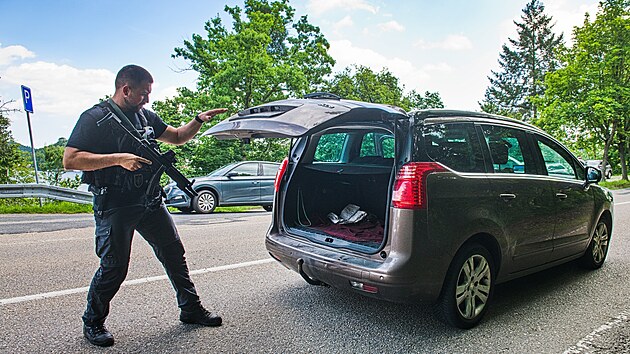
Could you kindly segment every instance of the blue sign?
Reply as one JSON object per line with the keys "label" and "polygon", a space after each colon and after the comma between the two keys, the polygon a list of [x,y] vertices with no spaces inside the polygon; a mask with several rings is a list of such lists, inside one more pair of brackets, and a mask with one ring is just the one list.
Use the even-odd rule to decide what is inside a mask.
{"label": "blue sign", "polygon": [[21,85],[24,107],[25,111],[32,113],[33,113],[33,104],[32,100],[31,89],[23,85]]}

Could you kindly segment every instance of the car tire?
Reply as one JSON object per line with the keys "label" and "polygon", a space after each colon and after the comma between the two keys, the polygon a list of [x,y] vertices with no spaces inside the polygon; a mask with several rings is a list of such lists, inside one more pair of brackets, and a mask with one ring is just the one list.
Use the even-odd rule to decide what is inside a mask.
{"label": "car tire", "polygon": [[607,255],[610,238],[610,229],[608,224],[604,221],[600,219],[597,224],[588,247],[584,255],[580,259],[580,265],[587,269],[599,269],[603,264]]}
{"label": "car tire", "polygon": [[264,205],[261,207],[263,207],[265,211],[270,212],[273,210],[273,206],[271,205]]}
{"label": "car tire", "polygon": [[610,179],[612,176],[612,171],[608,171],[606,174],[606,179]]}
{"label": "car tire", "polygon": [[210,191],[206,190],[201,190],[203,191],[199,191],[197,196],[193,198],[192,202],[192,206],[194,210],[198,213],[206,214],[211,213],[214,211],[217,205],[217,199],[214,193]]}
{"label": "car tire", "polygon": [[493,257],[486,248],[478,244],[467,245],[457,253],[453,260],[446,276],[442,291],[437,305],[438,315],[445,323],[458,328],[467,329],[471,328],[478,324],[487,310],[494,288],[495,267]]}

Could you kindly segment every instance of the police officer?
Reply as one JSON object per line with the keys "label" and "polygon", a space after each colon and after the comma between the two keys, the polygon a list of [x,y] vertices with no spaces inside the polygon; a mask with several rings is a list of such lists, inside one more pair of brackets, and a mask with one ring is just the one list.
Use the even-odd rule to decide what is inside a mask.
{"label": "police officer", "polygon": [[114,342],[114,338],[104,325],[109,312],[110,302],[127,275],[133,234],[136,229],[151,246],[164,268],[175,290],[182,322],[213,326],[222,325],[221,317],[206,310],[202,305],[190,277],[184,254],[184,249],[176,228],[161,198],[161,191],[155,178],[160,179],[150,161],[140,154],[130,138],[109,124],[95,124],[109,112],[117,114],[121,120],[136,129],[139,134],[168,143],[181,145],[193,138],[203,124],[227,109],[222,108],[209,110],[199,114],[187,124],[178,128],[166,125],[155,113],[142,108],[149,100],[153,79],[148,71],[138,65],[127,65],[118,72],[115,81],[115,92],[112,98],[93,107],[82,113],[69,139],[64,152],[63,163],[65,168],[84,171],[83,178],[94,194],[94,213],[96,228],[96,252],[100,260],[100,265],[93,278],[87,295],[87,306],[82,318],[84,323],[83,332],[89,343],[100,346],[111,346]]}

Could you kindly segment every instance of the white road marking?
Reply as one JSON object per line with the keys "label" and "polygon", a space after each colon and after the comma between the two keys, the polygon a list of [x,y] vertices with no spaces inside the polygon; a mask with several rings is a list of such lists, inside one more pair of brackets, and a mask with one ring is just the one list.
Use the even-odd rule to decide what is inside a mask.
{"label": "white road marking", "polygon": [[0,222],[0,225],[16,225],[22,224],[45,223],[64,223],[76,221],[92,221],[94,220],[92,216],[86,217],[88,216],[84,217],[78,218],[54,219],[42,219],[38,220],[18,221],[4,221]]}
{"label": "white road marking", "polygon": [[[79,293],[84,293],[88,291],[89,287],[82,287],[80,288],[76,288],[49,292],[12,298],[0,299],[0,306],[17,303],[45,299],[52,298]],[[270,257],[269,259],[264,259],[227,265],[201,269],[190,271],[190,274],[193,275],[223,271],[259,265],[274,262]],[[159,276],[156,276],[130,280],[123,282],[122,286],[141,284],[168,279],[166,275]]]}
{"label": "white road marking", "polygon": [[92,237],[77,237],[73,238],[67,238],[51,239],[39,240],[27,241],[23,241],[4,243],[0,243],[0,247],[5,246],[25,245],[32,244],[41,244],[50,242],[54,242],[77,241],[81,241],[90,240],[94,238]]}
{"label": "white road marking", "polygon": [[588,353],[592,352],[593,346],[593,341],[599,337],[605,332],[616,327],[626,325],[630,317],[630,310],[626,310],[621,313],[610,321],[596,329],[582,339],[577,343],[571,347],[566,350],[563,354],[573,354]]}
{"label": "white road marking", "polygon": [[626,202],[622,202],[613,204],[616,206],[619,205],[630,204],[630,201]]}

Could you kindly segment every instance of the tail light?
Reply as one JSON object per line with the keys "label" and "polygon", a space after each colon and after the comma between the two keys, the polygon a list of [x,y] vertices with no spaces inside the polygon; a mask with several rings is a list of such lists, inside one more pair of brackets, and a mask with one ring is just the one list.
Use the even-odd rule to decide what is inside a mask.
{"label": "tail light", "polygon": [[279,191],[281,181],[286,171],[288,164],[288,158],[285,158],[282,162],[276,175],[276,177],[274,183],[274,191],[277,192]]}
{"label": "tail light", "polygon": [[412,162],[402,166],[398,173],[394,186],[392,201],[394,207],[404,209],[424,209],[427,207],[426,190],[426,179],[429,174],[436,172],[442,172],[447,170],[441,164],[433,162]]}

